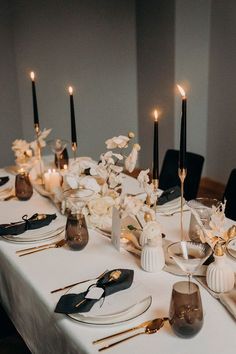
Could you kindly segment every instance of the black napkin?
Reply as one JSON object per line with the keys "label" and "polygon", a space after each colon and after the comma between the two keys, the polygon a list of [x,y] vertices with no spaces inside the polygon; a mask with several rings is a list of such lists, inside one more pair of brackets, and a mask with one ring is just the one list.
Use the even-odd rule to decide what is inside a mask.
{"label": "black napkin", "polygon": [[0,186],[4,185],[5,184],[9,181],[9,177],[7,176],[2,176],[4,177],[0,177]]}
{"label": "black napkin", "polygon": [[164,191],[158,199],[158,205],[162,205],[173,200],[177,198],[181,195],[181,191],[179,186],[174,186]]}
{"label": "black napkin", "polygon": [[1,224],[0,227],[0,236],[7,235],[18,235],[23,233],[28,230],[37,229],[46,226],[50,224],[52,220],[56,219],[56,214],[41,214],[35,213],[32,217],[28,219],[27,215],[22,216],[22,221],[17,222],[8,224]]}
{"label": "black napkin", "polygon": [[[88,312],[99,299],[85,299],[85,297],[92,286],[95,286],[103,289],[104,291],[102,296],[105,300],[105,297],[122,290],[124,290],[130,287],[133,281],[134,271],[129,269],[115,269],[108,272],[94,284],[89,287],[88,287],[87,291],[83,292],[79,294],[67,294],[62,296],[56,306],[55,312],[67,314]],[[119,279],[109,281],[111,273],[117,271],[121,272]],[[77,307],[75,306],[81,302],[82,304]]]}

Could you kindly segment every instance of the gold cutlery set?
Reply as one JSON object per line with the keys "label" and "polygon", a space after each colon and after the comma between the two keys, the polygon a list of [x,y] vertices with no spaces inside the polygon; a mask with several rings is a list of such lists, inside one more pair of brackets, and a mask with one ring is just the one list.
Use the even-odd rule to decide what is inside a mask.
{"label": "gold cutlery set", "polygon": [[46,250],[52,248],[59,248],[65,245],[67,240],[63,239],[58,241],[57,242],[45,244],[40,246],[37,246],[29,248],[23,249],[16,251],[16,254],[20,257],[24,256],[41,251]]}
{"label": "gold cutlery set", "polygon": [[127,333],[139,330],[140,329],[145,329],[142,331],[140,331],[132,335],[119,340],[111,343],[106,344],[98,350],[99,352],[108,349],[125,341],[143,334],[153,334],[163,327],[165,321],[169,321],[168,320],[167,316],[163,318],[159,318],[148,321],[146,321],[136,326],[126,330],[116,333],[112,335],[95,340],[91,343],[95,344],[99,344],[105,341],[105,342],[116,337],[116,336],[120,336]]}

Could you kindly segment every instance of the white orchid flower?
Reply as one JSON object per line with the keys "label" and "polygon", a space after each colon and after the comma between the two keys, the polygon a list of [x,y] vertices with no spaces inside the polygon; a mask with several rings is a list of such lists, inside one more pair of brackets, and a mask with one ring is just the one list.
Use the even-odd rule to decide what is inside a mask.
{"label": "white orchid flower", "polygon": [[105,180],[108,178],[108,172],[105,166],[101,163],[98,165],[94,168],[93,167],[92,173],[95,173],[92,175],[96,175],[100,177]]}
{"label": "white orchid flower", "polygon": [[107,149],[121,148],[125,148],[127,145],[130,139],[126,136],[121,135],[117,137],[114,137],[105,141],[106,147],[107,145]]}
{"label": "white orchid flower", "polygon": [[79,176],[71,173],[67,173],[65,176],[66,183],[68,184],[70,188],[75,189],[79,187]]}
{"label": "white orchid flower", "polygon": [[141,148],[139,144],[134,144],[131,152],[127,158],[126,157],[125,163],[125,167],[130,173],[133,172],[134,168],[135,168],[138,156],[138,150],[139,152]]}
{"label": "white orchid flower", "polygon": [[100,216],[107,215],[111,216],[112,213],[111,208],[114,204],[114,199],[108,196],[103,196],[105,197],[101,197],[93,199],[88,202],[88,207],[91,215],[95,215]]}
{"label": "white orchid flower", "polygon": [[23,153],[28,150],[29,150],[30,146],[30,144],[25,140],[20,139],[16,139],[12,144],[12,150],[16,152],[19,151]]}
{"label": "white orchid flower", "polygon": [[86,188],[84,189],[89,189],[95,192],[95,193],[99,193],[101,191],[101,187],[97,182],[95,178],[91,176],[86,176],[79,179],[79,184],[80,186]]}
{"label": "white orchid flower", "polygon": [[110,188],[112,189],[116,187],[122,183],[122,177],[119,175],[114,174],[116,173],[111,172],[109,175],[108,181],[109,185]]}
{"label": "white orchid flower", "polygon": [[137,215],[141,209],[143,205],[143,203],[140,199],[133,197],[129,196],[125,196],[123,200],[123,202],[121,202],[121,210],[122,216],[123,218],[129,215]]}
{"label": "white orchid flower", "polygon": [[146,170],[142,170],[139,174],[137,178],[138,181],[141,188],[145,188],[145,187],[148,183],[149,182],[149,178],[148,174],[150,170],[148,169]]}
{"label": "white orchid flower", "polygon": [[110,166],[110,170],[118,174],[119,174],[123,171],[123,167],[122,166],[112,165]]}

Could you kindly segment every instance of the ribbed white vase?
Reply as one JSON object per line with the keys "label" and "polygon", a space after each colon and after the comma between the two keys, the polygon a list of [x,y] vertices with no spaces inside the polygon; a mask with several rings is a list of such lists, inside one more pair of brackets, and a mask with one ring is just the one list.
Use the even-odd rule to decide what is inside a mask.
{"label": "ribbed white vase", "polygon": [[216,292],[227,292],[233,289],[235,280],[234,272],[226,262],[226,255],[224,254],[220,256],[214,255],[215,261],[208,266],[206,275],[206,279],[208,287],[212,290]]}
{"label": "ribbed white vase", "polygon": [[162,270],[165,264],[165,260],[164,253],[162,246],[160,242],[157,243],[155,239],[150,240],[148,238],[147,242],[142,249],[141,256],[141,266],[145,271],[150,272],[157,272]]}

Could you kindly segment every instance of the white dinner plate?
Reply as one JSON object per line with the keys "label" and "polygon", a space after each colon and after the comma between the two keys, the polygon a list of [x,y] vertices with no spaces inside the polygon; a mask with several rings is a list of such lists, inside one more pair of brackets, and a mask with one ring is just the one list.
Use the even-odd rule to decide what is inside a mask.
{"label": "white dinner plate", "polygon": [[228,252],[230,255],[231,256],[236,259],[236,238],[234,238],[228,242],[226,247]]}
{"label": "white dinner plate", "polygon": [[[95,304],[89,312],[85,313],[68,314],[69,317],[79,322],[95,325],[111,325],[125,322],[137,317],[147,311],[150,306],[152,302],[152,298],[141,284],[137,285],[138,284],[133,283],[131,288],[121,291],[106,297],[102,306],[100,307],[99,301]],[[73,287],[66,294],[73,293],[80,293],[86,291],[90,285],[95,283],[95,281],[91,281],[86,283],[80,284]]]}
{"label": "white dinner plate", "polygon": [[62,233],[63,233],[65,229],[65,225],[61,221],[56,223],[56,220],[54,224],[53,221],[51,224],[42,228],[37,229],[33,230],[29,230],[19,235],[5,235],[1,237],[5,239],[5,240],[16,243],[33,243],[40,242],[45,240],[49,240],[53,239],[57,237]]}

